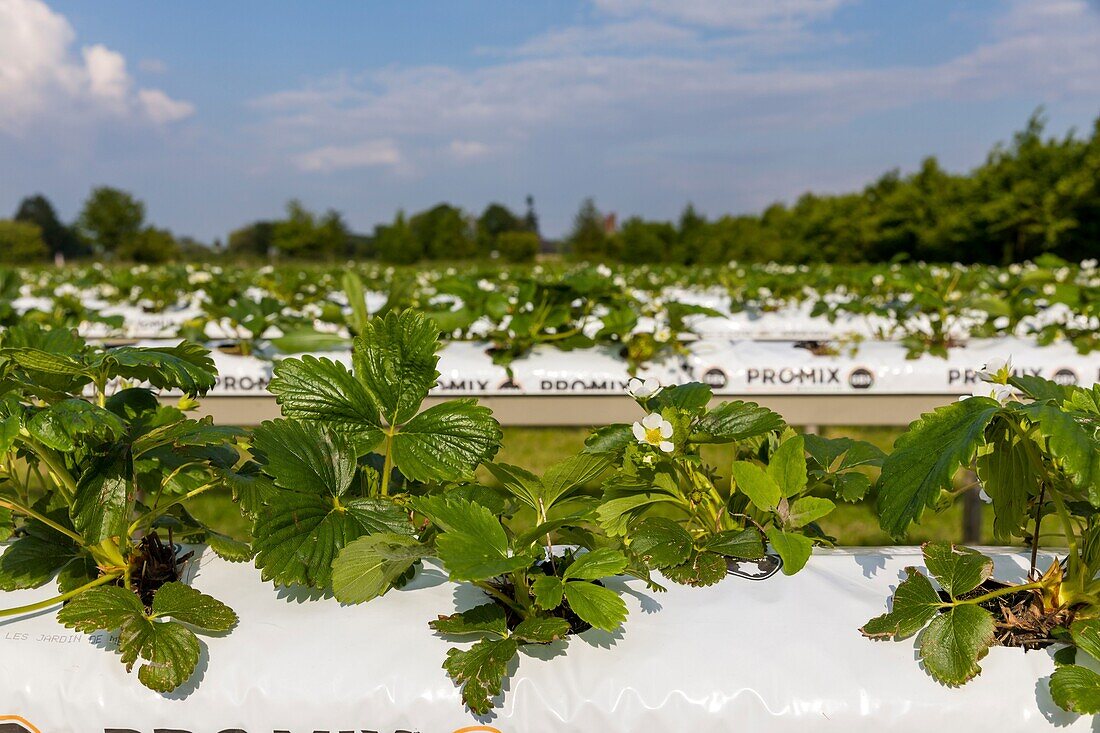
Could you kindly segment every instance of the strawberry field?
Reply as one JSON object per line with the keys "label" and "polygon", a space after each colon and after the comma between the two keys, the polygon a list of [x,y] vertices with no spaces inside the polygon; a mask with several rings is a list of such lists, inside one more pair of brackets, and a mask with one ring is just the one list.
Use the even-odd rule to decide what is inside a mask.
{"label": "strawberry field", "polygon": [[[769,602],[802,640],[820,623],[832,650],[882,672],[859,688],[886,707],[927,700],[926,721],[981,684],[982,664],[1019,693],[1001,728],[1037,717],[1087,726],[1100,707],[1100,313],[1100,269],[1050,258],[1006,268],[916,265],[798,267],[771,265],[681,269],[554,265],[411,269],[378,266],[226,268],[202,265],[9,270],[0,275],[0,511],[2,615],[24,657],[28,682],[5,681],[30,708],[64,690],[99,718],[108,697],[154,717],[185,699],[223,710],[240,695],[267,694],[287,717],[310,711],[284,686],[293,669],[256,687],[240,669],[253,664],[258,678],[284,649],[264,633],[293,627],[309,638],[311,619],[328,618],[323,653],[345,671],[356,644],[373,666],[359,671],[363,685],[381,685],[406,708],[363,692],[367,713],[389,725],[411,725],[413,700],[427,706],[422,725],[527,721],[567,709],[593,690],[579,724],[651,727],[658,718],[722,726],[739,717],[682,701],[646,718],[662,686],[682,684],[682,696],[719,694],[729,676],[708,659],[672,678],[644,654],[676,618],[685,650],[706,648],[686,627],[723,634],[718,609],[737,607],[754,618]],[[767,402],[778,394],[801,400],[923,395],[925,414],[897,419],[892,433],[803,429]],[[1004,548],[982,552],[937,539],[915,550],[844,550],[862,521],[893,543],[924,535],[978,488],[989,505],[989,536]],[[504,426],[492,407],[520,398],[568,402],[570,433],[534,432],[527,454],[507,445],[523,415]],[[816,695],[853,726],[877,723],[825,675],[776,686],[765,673],[759,691],[787,705],[798,694]],[[265,419],[207,408],[241,396],[265,401]],[[618,653],[633,666],[603,687],[590,673],[613,669]],[[624,686],[642,691],[618,708],[605,697]],[[748,646],[761,654],[780,630],[770,629]],[[57,726],[71,725],[71,708],[56,708]],[[861,422],[841,412],[828,425]],[[57,651],[59,638],[80,651]]]}

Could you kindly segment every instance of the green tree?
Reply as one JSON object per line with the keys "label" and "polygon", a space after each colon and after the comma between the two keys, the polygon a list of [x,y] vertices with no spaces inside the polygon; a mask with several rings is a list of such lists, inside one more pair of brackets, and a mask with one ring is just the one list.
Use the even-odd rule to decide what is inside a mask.
{"label": "green tree", "polygon": [[479,255],[486,256],[498,249],[497,238],[507,232],[523,231],[525,227],[523,222],[506,207],[498,203],[491,203],[484,211],[477,221],[477,241]]}
{"label": "green tree", "polygon": [[421,250],[428,259],[438,260],[463,259],[476,255],[476,245],[472,229],[461,209],[443,203],[423,212],[417,214],[409,220],[409,227]]}
{"label": "green tree", "polygon": [[497,238],[497,250],[502,258],[508,262],[517,263],[533,262],[536,258],[540,248],[541,242],[539,235],[533,232],[525,231],[507,231],[500,234]]}
{"label": "green tree", "polygon": [[349,232],[339,213],[332,209],[320,218],[307,209],[297,200],[291,200],[286,206],[287,218],[275,222],[272,229],[271,244],[275,251],[284,257],[307,259],[331,259],[347,255],[349,243]]}
{"label": "green tree", "polygon": [[537,234],[539,234],[539,222],[537,214],[535,210],[534,197],[528,193],[525,200],[526,210],[523,219],[524,230]]}
{"label": "green tree", "polygon": [[121,259],[140,263],[155,264],[170,262],[178,258],[180,254],[180,248],[175,238],[169,230],[152,227],[146,227],[134,237],[126,240],[125,244],[117,251],[117,256]]}
{"label": "green tree", "polygon": [[273,242],[274,223],[267,221],[258,221],[233,231],[229,235],[227,252],[232,257],[251,257],[266,258],[272,252]]}
{"label": "green tree", "polygon": [[141,233],[145,218],[145,205],[126,191],[106,186],[94,188],[85,203],[78,221],[78,228],[83,237],[89,242],[96,253],[110,257],[116,255],[121,249],[134,247],[133,242]]}
{"label": "green tree", "polygon": [[1073,216],[1073,200],[1058,183],[1079,167],[1084,147],[1071,133],[1061,140],[1044,141],[1042,137],[1045,121],[1041,112],[1035,112],[1024,129],[1017,133],[1009,146],[997,145],[990,154],[985,164],[976,173],[976,181],[982,200],[976,212],[984,224],[990,247],[988,261],[999,261],[1003,264],[1034,257],[1057,248],[1063,235],[1078,225]]}
{"label": "green tree", "polygon": [[605,229],[604,217],[597,208],[592,198],[588,198],[583,201],[574,221],[573,228],[566,241],[571,253],[575,258],[583,260],[602,260],[609,259],[609,238]]}
{"label": "green tree", "polygon": [[419,241],[413,236],[403,211],[399,211],[392,225],[378,225],[375,230],[374,242],[378,256],[382,261],[397,264],[411,264],[420,260],[423,253]]}
{"label": "green tree", "polygon": [[72,228],[63,224],[59,219],[50,201],[43,194],[36,194],[23,199],[16,212],[14,220],[35,224],[41,229],[43,239],[50,254],[60,254],[67,258],[84,256],[90,253],[89,249]]}
{"label": "green tree", "polygon": [[620,261],[633,264],[658,263],[672,260],[676,234],[675,228],[670,223],[647,222],[637,217],[632,217],[626,221],[617,236],[618,241],[616,248]]}
{"label": "green tree", "polygon": [[0,220],[0,261],[9,264],[26,264],[45,260],[48,254],[48,248],[43,238],[41,228],[36,224],[22,221],[6,220]]}

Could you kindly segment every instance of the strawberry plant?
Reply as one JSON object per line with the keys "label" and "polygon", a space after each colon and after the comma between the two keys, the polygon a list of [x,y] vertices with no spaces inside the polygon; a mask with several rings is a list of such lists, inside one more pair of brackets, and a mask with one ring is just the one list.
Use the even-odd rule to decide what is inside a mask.
{"label": "strawberry plant", "polygon": [[[444,666],[474,712],[489,712],[510,661],[522,644],[546,644],[588,627],[613,630],[625,620],[626,604],[602,580],[626,570],[630,560],[613,542],[594,535],[596,499],[577,491],[608,468],[607,458],[585,452],[553,467],[541,479],[515,466],[491,463],[502,435],[490,412],[471,400],[451,400],[421,411],[422,403],[436,378],[437,325],[422,314],[409,311],[367,321],[355,340],[352,370],[323,358],[288,359],[277,365],[271,386],[285,417],[263,424],[252,437],[253,466],[245,467],[236,483],[241,502],[254,519],[255,562],[265,577],[282,586],[297,583],[332,591],[343,603],[367,602],[408,581],[421,561],[433,559],[444,567],[453,581],[471,583],[486,592],[486,603],[431,622],[436,632],[458,638],[481,637],[470,650],[452,649]],[[501,482],[496,490],[475,483],[473,469],[483,463]],[[556,548],[555,540],[569,542],[568,548]]]}
{"label": "strawberry plant", "polygon": [[[596,510],[600,526],[611,536],[624,537],[633,558],[644,567],[659,570],[672,581],[697,586],[712,585],[726,576],[728,568],[739,561],[763,561],[766,540],[782,560],[784,574],[794,574],[804,566],[814,545],[833,542],[815,523],[836,508],[831,496],[854,502],[862,498],[870,483],[857,468],[880,463],[882,455],[870,445],[847,439],[831,440],[794,434],[778,414],[753,403],[729,401],[711,409],[712,391],[700,382],[663,388],[654,381],[632,381],[632,394],[646,416],[632,425],[613,425],[595,431],[586,444],[588,452],[608,456],[617,469],[605,483],[601,506]],[[707,445],[732,445],[734,452],[728,487],[721,486],[720,469],[703,461],[700,448]]]}
{"label": "strawberry plant", "polygon": [[[952,479],[958,467],[973,467],[994,507],[994,534],[1001,539],[1019,538],[1031,546],[1030,568],[1025,582],[1013,584],[993,580],[993,561],[973,550],[936,542],[924,546],[925,567],[940,589],[918,568],[909,568],[894,594],[891,611],[868,622],[861,631],[871,638],[903,639],[919,633],[919,653],[930,675],[946,685],[961,685],[980,673],[980,661],[993,645],[1039,648],[1058,642],[1068,644],[1071,651],[1056,656],[1060,664],[1051,681],[1051,696],[1064,708],[1084,713],[1100,713],[1100,674],[1072,664],[1075,649],[1097,657],[1095,618],[1100,614],[1100,412],[1100,388],[1065,387],[1034,376],[1014,375],[1008,363],[984,370],[985,392],[922,416],[896,442],[893,453],[884,461],[879,486],[879,515],[883,528],[898,537],[929,507],[947,504],[953,492]],[[1037,567],[1038,549],[1044,536],[1068,547],[1045,570]]]}
{"label": "strawberry plant", "polygon": [[[224,484],[239,459],[234,444],[240,431],[185,417],[180,408],[160,404],[152,388],[182,390],[184,407],[213,386],[216,374],[206,349],[187,343],[161,348],[102,348],[89,346],[72,332],[24,324],[0,335],[0,522],[12,540],[0,558],[0,590],[36,588],[56,580],[58,595],[39,602],[0,611],[0,616],[20,615],[66,603],[57,613],[60,623],[82,632],[118,631],[118,650],[128,671],[140,660],[139,681],[155,690],[168,693],[186,682],[194,672],[202,648],[194,630],[225,632],[237,623],[235,614],[224,604],[184,584],[184,567],[190,554],[177,549],[173,540],[209,544],[214,551],[234,561],[248,558],[248,547],[195,521],[186,508],[187,500]],[[125,388],[108,395],[106,385],[121,380]]]}
{"label": "strawberry plant", "polygon": [[[410,503],[417,517],[425,519],[416,538],[397,533],[368,535],[347,545],[334,564],[333,586],[336,597],[346,602],[365,602],[385,592],[395,579],[405,576],[414,560],[432,557],[442,565],[452,581],[470,583],[484,591],[485,602],[430,622],[431,628],[450,640],[475,642],[469,649],[452,648],[442,666],[456,684],[462,686],[462,699],[475,713],[488,714],[501,690],[508,665],[524,644],[550,644],[591,628],[610,632],[619,628],[627,616],[626,604],[606,580],[627,570],[628,556],[586,528],[593,524],[595,504],[589,497],[577,496],[578,489],[602,473],[608,464],[600,457],[582,453],[553,466],[541,478],[512,465],[488,464],[503,486],[498,494],[478,486],[415,497]],[[555,545],[555,539],[574,543],[567,547]]]}
{"label": "strawberry plant", "polygon": [[421,411],[421,405],[437,378],[438,326],[423,314],[407,311],[368,321],[354,342],[352,371],[332,360],[310,356],[281,361],[275,368],[271,386],[285,418],[265,423],[255,431],[251,442],[255,463],[247,469],[252,479],[241,485],[243,507],[254,517],[255,561],[265,578],[282,585],[299,583],[325,589],[331,580],[333,559],[348,542],[378,533],[414,536],[408,505],[409,497],[472,479],[473,469],[497,452],[502,434],[490,411],[470,399],[450,400]]}

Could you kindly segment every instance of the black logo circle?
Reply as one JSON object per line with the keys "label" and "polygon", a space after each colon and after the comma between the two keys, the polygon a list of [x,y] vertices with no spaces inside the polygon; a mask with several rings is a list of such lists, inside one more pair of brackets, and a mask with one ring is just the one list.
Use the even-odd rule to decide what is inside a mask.
{"label": "black logo circle", "polygon": [[728,383],[728,378],[725,372],[718,368],[711,368],[704,373],[703,378],[703,382],[707,385],[713,388],[724,388]]}
{"label": "black logo circle", "polygon": [[1072,370],[1068,368],[1063,368],[1056,371],[1053,376],[1053,381],[1058,384],[1064,386],[1073,386],[1078,384],[1078,378],[1076,373]]}
{"label": "black logo circle", "polygon": [[848,381],[849,385],[854,389],[862,390],[871,388],[874,384],[874,376],[872,372],[865,368],[860,367],[855,369],[849,374]]}

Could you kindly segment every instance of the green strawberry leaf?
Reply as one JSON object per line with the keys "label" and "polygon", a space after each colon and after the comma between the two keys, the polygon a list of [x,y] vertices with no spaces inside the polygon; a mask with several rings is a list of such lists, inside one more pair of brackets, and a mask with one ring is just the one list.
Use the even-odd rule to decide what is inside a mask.
{"label": "green strawberry leaf", "polygon": [[921,548],[929,571],[944,589],[953,599],[973,590],[992,575],[993,563],[991,559],[971,549],[943,542],[927,542]]}
{"label": "green strawberry leaf", "polygon": [[610,537],[621,536],[628,533],[630,521],[646,507],[655,503],[678,502],[677,498],[667,493],[656,491],[645,490],[638,493],[611,499],[604,501],[598,508],[596,513],[598,523]]}
{"label": "green strawberry leaf", "polygon": [[563,580],[596,580],[621,574],[626,568],[629,562],[626,556],[620,551],[610,548],[598,548],[577,556],[575,560],[566,568],[563,576]]}
{"label": "green strawberry leaf", "polygon": [[901,536],[909,525],[919,518],[924,508],[934,505],[942,489],[950,487],[953,476],[961,465],[969,465],[977,450],[984,442],[984,430],[1002,407],[993,399],[982,397],[974,397],[940,408],[919,418],[895,441],[894,450],[883,463],[879,486],[878,511],[882,528],[895,537]]}
{"label": "green strawberry leaf", "polygon": [[415,416],[399,429],[392,439],[392,453],[394,462],[403,475],[415,481],[456,481],[472,478],[473,471],[479,464],[492,458],[499,448],[503,434],[490,409],[477,405],[474,399],[458,399],[438,404]]}
{"label": "green strawberry leaf", "polygon": [[581,619],[596,628],[607,631],[613,631],[621,626],[627,616],[627,606],[619,595],[608,589],[587,581],[572,581],[565,583],[564,595],[572,611]]}
{"label": "green strawberry leaf", "polygon": [[361,537],[348,544],[341,550],[333,564],[332,586],[335,597],[342,603],[363,603],[386,593],[398,579],[404,577],[416,561],[431,554],[431,549],[410,535],[382,532]]}
{"label": "green strawberry leaf", "polygon": [[109,376],[147,382],[157,389],[177,389],[192,397],[204,394],[216,385],[217,371],[209,350],[197,344],[185,341],[173,347],[141,347],[125,346],[107,350],[102,361],[110,367]]}
{"label": "green strawberry leaf", "polygon": [[783,494],[781,486],[757,464],[747,461],[735,461],[732,465],[732,474],[738,489],[748,496],[753,505],[760,509],[767,511],[775,511]]}
{"label": "green strawberry leaf", "polygon": [[300,358],[284,359],[275,365],[269,390],[274,394],[284,416],[298,420],[317,421],[352,438],[362,455],[382,441],[381,421],[378,408],[363,384],[341,364],[325,358],[304,356]]}
{"label": "green strawberry leaf", "polygon": [[783,562],[782,572],[786,575],[794,575],[804,567],[812,552],[813,546],[813,540],[805,535],[784,531],[776,526],[769,526],[766,531],[768,539],[776,553],[780,556]]}
{"label": "green strawberry leaf", "polygon": [[242,541],[229,536],[207,529],[205,541],[210,548],[221,559],[234,563],[251,561],[254,556],[253,548],[249,542]]}
{"label": "green strawberry leaf", "polygon": [[951,607],[946,612],[936,615],[920,637],[919,646],[920,656],[930,674],[939,681],[949,686],[959,686],[976,676],[981,670],[978,663],[987,653],[994,640],[994,620],[990,612],[976,605],[970,604]]}
{"label": "green strawberry leaf", "polygon": [[1076,647],[1085,652],[1094,658],[1100,660],[1100,619],[1085,619],[1075,621],[1070,627],[1071,636]]}
{"label": "green strawberry leaf", "polygon": [[253,432],[253,445],[266,473],[271,476],[279,487],[294,492],[319,496],[340,497],[350,488],[356,472],[357,455],[344,436],[327,430],[316,424],[280,419],[265,422]]}
{"label": "green strawberry leaf", "polygon": [[789,505],[786,523],[788,527],[799,528],[824,517],[835,509],[835,504],[828,499],[817,497],[805,496],[797,499]]}
{"label": "green strawberry leaf", "polygon": [[443,634],[452,635],[490,635],[503,638],[508,635],[505,610],[498,603],[491,602],[474,607],[469,610],[447,616],[439,616],[436,620],[429,622],[429,626],[434,630]]}
{"label": "green strawberry leaf", "polygon": [[337,504],[329,497],[285,491],[271,498],[268,505],[259,512],[253,525],[255,563],[262,571],[262,578],[283,586],[298,583],[320,588],[326,588],[331,582],[333,561],[346,544],[366,534],[381,532],[411,534],[413,529],[404,510],[385,500],[360,498]]}
{"label": "green strawberry leaf", "polygon": [[550,643],[565,638],[570,630],[569,624],[565,619],[557,617],[547,617],[529,616],[514,629],[513,636],[527,643]]}
{"label": "green strawberry leaf", "polygon": [[562,604],[564,589],[564,583],[559,577],[547,575],[540,575],[532,582],[532,589],[535,605],[539,608],[547,611],[555,609]]}
{"label": "green strawberry leaf", "polygon": [[980,448],[976,460],[976,472],[993,504],[993,529],[995,538],[1002,541],[1023,535],[1028,520],[1027,511],[1029,496],[1039,494],[1040,475],[1030,469],[1028,447],[1022,438],[1011,428],[1008,420],[996,422],[992,430],[989,444]]}
{"label": "green strawberry leaf", "polygon": [[126,432],[125,423],[116,415],[105,409],[80,398],[71,398],[56,403],[37,412],[28,422],[26,426],[28,432],[39,441],[49,447],[62,452],[74,451],[79,442],[88,439],[98,443],[116,440]]}
{"label": "green strawberry leaf", "polygon": [[697,382],[692,382],[684,384],[665,387],[656,395],[646,402],[646,407],[652,412],[660,412],[667,407],[673,407],[690,412],[700,411],[706,408],[713,397],[712,389],[705,384]]}
{"label": "green strawberry leaf", "polygon": [[592,482],[608,468],[610,463],[606,456],[590,453],[579,453],[555,464],[547,469],[542,480],[543,491],[541,495],[543,510],[547,511],[559,501],[576,489]]}
{"label": "green strawberry leaf", "polygon": [[780,429],[786,425],[781,416],[768,409],[751,402],[734,401],[727,402],[708,412],[695,424],[690,440],[696,443],[725,443],[739,441],[766,434],[771,431]]}
{"label": "green strawberry leaf", "polygon": [[143,454],[161,447],[170,446],[178,447],[189,446],[218,446],[232,443],[238,438],[244,436],[245,432],[235,427],[214,425],[211,416],[200,420],[184,419],[155,428],[142,435],[132,443],[131,452],[135,459]]}
{"label": "green strawberry leaf", "polygon": [[1072,413],[1046,403],[1035,403],[1019,408],[1039,429],[1040,434],[1045,438],[1050,454],[1059,461],[1064,471],[1074,480],[1075,484],[1087,490],[1093,506],[1100,506],[1100,439],[1097,435],[1095,426],[1079,422]]}
{"label": "green strawberry leaf", "polygon": [[760,531],[754,527],[747,527],[740,530],[727,530],[707,536],[703,544],[703,549],[723,556],[748,560],[764,558],[765,552],[765,546],[763,537]]}
{"label": "green strawberry leaf", "polygon": [[7,591],[40,587],[53,579],[60,569],[78,556],[79,552],[75,544],[71,542],[39,537],[34,535],[26,535],[10,544],[0,556],[0,590]]}
{"label": "green strawberry leaf", "polygon": [[97,544],[110,538],[123,536],[127,531],[131,481],[131,465],[121,450],[99,458],[91,463],[79,480],[76,493],[70,511],[73,525],[88,544]]}
{"label": "green strawberry leaf", "polygon": [[783,496],[790,497],[798,494],[806,487],[808,479],[807,475],[804,442],[801,436],[796,435],[783,442],[771,455],[766,469],[769,477],[780,487]]}
{"label": "green strawberry leaf", "polygon": [[399,314],[391,312],[383,318],[376,318],[369,322],[354,342],[353,361],[357,376],[381,413],[387,425],[394,426],[408,422],[415,415],[428,392],[435,384],[439,374],[436,368],[439,328],[430,318],[416,311],[407,310]]}
{"label": "green strawberry leaf", "polygon": [[448,571],[452,580],[476,581],[490,578],[527,567],[533,560],[529,555],[510,556],[507,534],[500,521],[486,508],[469,501],[446,496],[429,496],[415,500],[414,507],[444,530],[436,539],[437,555]]}
{"label": "green strawberry leaf", "polygon": [[160,587],[154,595],[151,618],[170,617],[176,620],[201,629],[218,632],[228,631],[236,625],[238,618],[235,612],[222,602],[181,582],[169,582]]}
{"label": "green strawberry leaf", "polygon": [[834,487],[839,498],[849,503],[861,501],[866,495],[871,486],[871,480],[866,474],[854,472],[836,474],[834,478]]}
{"label": "green strawberry leaf", "polygon": [[57,618],[62,625],[84,633],[92,633],[96,631],[112,631],[120,628],[125,621],[136,616],[144,619],[144,609],[140,600],[135,593],[117,586],[100,586],[83,592],[74,597],[58,611]]}
{"label": "green strawberry leaf", "polygon": [[693,538],[679,523],[663,517],[650,517],[641,521],[632,532],[631,548],[645,563],[647,567],[660,569],[682,564],[690,557],[693,547]]}
{"label": "green strawberry leaf", "polygon": [[671,581],[681,584],[696,587],[704,587],[716,584],[726,577],[728,573],[728,565],[724,556],[712,552],[705,551],[694,553],[688,561],[682,564],[662,569],[662,573]]}
{"label": "green strawberry leaf", "polygon": [[867,622],[861,629],[861,633],[870,638],[891,638],[897,640],[911,636],[927,625],[938,612],[942,601],[927,577],[913,567],[905,568],[906,578],[899,584],[894,593],[892,607],[890,611]]}
{"label": "green strawberry leaf", "polygon": [[520,467],[505,463],[497,463],[489,461],[484,463],[485,467],[504,489],[524,503],[529,508],[538,511],[539,507],[539,501],[545,490],[541,479],[532,473]]}
{"label": "green strawberry leaf", "polygon": [[1074,665],[1066,665],[1055,670],[1050,679],[1050,692],[1053,700],[1062,709],[1084,715],[1094,715],[1100,713],[1100,675],[1091,669]]}
{"label": "green strawberry leaf", "polygon": [[507,673],[507,666],[518,650],[518,642],[514,637],[497,640],[484,639],[475,643],[469,650],[449,649],[443,667],[456,685],[462,686],[462,698],[466,705],[475,713],[483,715],[488,713],[492,708],[491,700],[501,692],[503,680]]}
{"label": "green strawberry leaf", "polygon": [[167,694],[179,687],[191,677],[197,666],[201,652],[201,645],[193,632],[182,624],[175,622],[154,622],[141,615],[126,617],[119,630],[119,650],[129,671],[138,657],[148,662],[138,669],[138,680],[149,689]]}
{"label": "green strawberry leaf", "polygon": [[596,454],[616,453],[637,442],[632,433],[632,426],[627,424],[614,424],[595,429],[585,440],[585,452]]}

